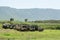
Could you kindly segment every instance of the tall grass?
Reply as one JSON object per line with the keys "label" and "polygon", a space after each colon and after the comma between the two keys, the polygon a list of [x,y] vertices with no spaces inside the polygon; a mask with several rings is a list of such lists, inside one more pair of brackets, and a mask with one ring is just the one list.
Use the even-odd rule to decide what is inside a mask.
{"label": "tall grass", "polygon": [[10,39],[19,40],[60,40],[60,30],[46,30],[42,32],[34,31],[36,32],[29,32],[31,31],[27,32],[21,32],[14,30],[6,29],[2,29],[2,32],[0,29],[0,38]]}
{"label": "tall grass", "polygon": [[[55,29],[60,27],[60,23],[37,23],[25,22],[15,22],[13,23],[25,24],[34,25],[32,24],[37,25],[40,27],[42,27],[46,29],[46,30],[45,30],[42,32],[37,31],[33,32],[27,31],[29,32],[21,32],[16,30],[10,29],[2,29],[2,23],[0,23],[0,40],[4,40],[2,39],[7,40],[60,40],[60,30],[52,30],[50,29]],[[48,28],[50,30],[47,30]]]}

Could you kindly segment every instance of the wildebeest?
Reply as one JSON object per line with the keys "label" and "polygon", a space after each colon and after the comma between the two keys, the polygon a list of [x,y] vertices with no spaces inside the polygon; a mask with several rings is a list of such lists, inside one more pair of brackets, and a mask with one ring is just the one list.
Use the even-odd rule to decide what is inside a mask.
{"label": "wildebeest", "polygon": [[15,24],[15,27],[13,29],[20,31],[20,24]]}
{"label": "wildebeest", "polygon": [[29,31],[29,25],[25,24],[16,24],[15,27],[16,30],[23,31]]}
{"label": "wildebeest", "polygon": [[38,31],[40,31],[40,32],[45,30],[43,29],[45,28],[38,27]]}
{"label": "wildebeest", "polygon": [[15,24],[10,24],[9,27],[11,29],[13,29],[15,26]]}
{"label": "wildebeest", "polygon": [[3,24],[3,28],[8,29],[6,28],[13,29],[20,31],[41,31],[45,30],[37,25],[33,25],[23,24]]}
{"label": "wildebeest", "polygon": [[3,26],[3,28],[8,29],[12,29],[16,26],[13,24],[4,23]]}
{"label": "wildebeest", "polygon": [[31,31],[35,31],[36,29],[36,27],[34,25],[30,25],[29,30]]}
{"label": "wildebeest", "polygon": [[30,31],[42,31],[45,30],[37,25],[32,25],[29,27]]}
{"label": "wildebeest", "polygon": [[29,25],[25,24],[23,24],[22,26],[21,24],[20,30],[23,31],[28,31],[29,29]]}
{"label": "wildebeest", "polygon": [[4,23],[3,25],[3,29],[4,27],[5,29],[9,28],[9,25],[11,24]]}

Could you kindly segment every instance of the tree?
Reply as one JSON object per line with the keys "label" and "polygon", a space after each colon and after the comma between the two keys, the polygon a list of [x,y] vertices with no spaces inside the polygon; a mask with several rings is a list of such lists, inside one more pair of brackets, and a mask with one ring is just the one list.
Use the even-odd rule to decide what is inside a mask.
{"label": "tree", "polygon": [[10,18],[10,21],[14,21],[14,18]]}
{"label": "tree", "polygon": [[25,19],[25,22],[29,21],[27,20],[29,19]]}
{"label": "tree", "polygon": [[13,24],[14,18],[10,18],[10,24]]}

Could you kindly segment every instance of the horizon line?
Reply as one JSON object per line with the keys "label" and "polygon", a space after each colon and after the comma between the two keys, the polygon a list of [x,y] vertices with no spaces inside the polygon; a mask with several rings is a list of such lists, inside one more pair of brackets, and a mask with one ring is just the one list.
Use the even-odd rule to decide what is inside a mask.
{"label": "horizon line", "polygon": [[[10,8],[21,9],[54,9],[57,10],[54,8],[32,8],[34,7],[30,8],[19,8],[7,6],[0,6],[1,7],[6,7]],[[56,9],[59,10],[60,10],[60,9]]]}

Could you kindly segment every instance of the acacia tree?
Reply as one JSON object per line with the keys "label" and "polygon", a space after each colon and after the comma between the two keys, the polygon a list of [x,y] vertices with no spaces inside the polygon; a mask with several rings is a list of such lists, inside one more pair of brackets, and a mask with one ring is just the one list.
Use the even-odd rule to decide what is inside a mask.
{"label": "acacia tree", "polygon": [[10,24],[13,24],[14,18],[10,18]]}
{"label": "acacia tree", "polygon": [[10,21],[14,21],[14,18],[10,18]]}
{"label": "acacia tree", "polygon": [[25,22],[29,21],[27,20],[29,19],[25,19]]}

